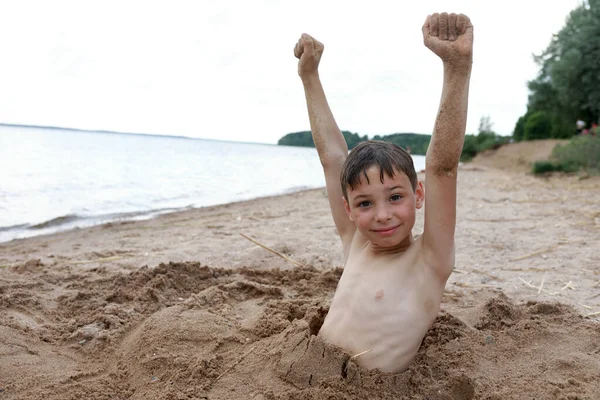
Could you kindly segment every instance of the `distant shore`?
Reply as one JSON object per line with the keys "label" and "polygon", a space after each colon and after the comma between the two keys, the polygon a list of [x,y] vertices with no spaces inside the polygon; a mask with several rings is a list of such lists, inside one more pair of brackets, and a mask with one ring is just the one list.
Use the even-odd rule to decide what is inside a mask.
{"label": "distant shore", "polygon": [[107,134],[126,135],[133,135],[151,137],[193,140],[205,140],[217,142],[229,142],[249,144],[266,145],[277,146],[273,143],[266,143],[246,141],[239,141],[223,140],[211,138],[206,138],[178,135],[155,134],[151,133],[115,131],[107,130],[99,130],[65,127],[36,125],[0,123],[0,127],[32,129],[60,130],[87,133]]}
{"label": "distant shore", "polygon": [[16,128],[35,129],[58,130],[79,132],[96,133],[108,134],[131,135],[153,136],[160,137],[176,138],[187,139],[200,139],[198,138],[184,136],[172,135],[156,134],[136,132],[110,131],[112,130],[99,130],[64,127],[54,126],[34,125],[12,124],[0,123],[0,127],[11,127]]}

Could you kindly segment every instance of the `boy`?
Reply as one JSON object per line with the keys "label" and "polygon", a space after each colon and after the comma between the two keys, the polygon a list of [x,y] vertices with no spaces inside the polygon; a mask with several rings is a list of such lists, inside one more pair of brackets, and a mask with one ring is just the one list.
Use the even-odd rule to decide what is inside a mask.
{"label": "boy", "polygon": [[[366,368],[377,368],[386,372],[399,372],[406,369],[416,354],[423,338],[437,316],[446,281],[454,268],[454,243],[457,171],[465,134],[469,84],[472,62],[473,28],[468,17],[462,14],[438,13],[428,16],[422,28],[425,45],[443,60],[444,78],[440,105],[426,159],[426,184],[418,183],[410,155],[397,146],[381,142],[366,142],[359,145],[348,155],[347,146],[328,105],[318,73],[318,67],[324,46],[305,33],[298,41],[293,53],[299,58],[298,71],[304,87],[312,133],[325,174],[328,197],[334,221],[343,245],[345,266],[327,316],[318,334],[325,340],[344,349]],[[423,234],[415,240],[412,234],[416,211],[426,203]]]}

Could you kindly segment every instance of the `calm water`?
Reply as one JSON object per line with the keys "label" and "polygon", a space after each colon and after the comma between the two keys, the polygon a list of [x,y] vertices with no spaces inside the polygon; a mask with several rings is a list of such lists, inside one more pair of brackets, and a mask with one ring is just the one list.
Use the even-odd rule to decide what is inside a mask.
{"label": "calm water", "polygon": [[[147,219],[163,213],[191,207],[201,207],[324,186],[325,182],[316,149],[157,136],[119,134],[34,128],[0,127],[0,242],[118,220]],[[424,156],[414,156],[417,170],[424,168]]]}

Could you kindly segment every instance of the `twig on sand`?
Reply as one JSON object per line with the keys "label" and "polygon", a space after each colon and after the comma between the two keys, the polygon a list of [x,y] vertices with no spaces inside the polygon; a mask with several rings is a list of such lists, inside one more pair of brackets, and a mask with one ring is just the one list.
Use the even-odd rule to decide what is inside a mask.
{"label": "twig on sand", "polygon": [[538,294],[540,294],[543,288],[544,283],[546,276],[547,273],[544,273],[544,275],[542,279],[541,283],[538,290]]}
{"label": "twig on sand", "polygon": [[586,305],[585,305],[581,303],[579,303],[579,305],[587,309],[592,310],[593,308],[593,307]]}
{"label": "twig on sand", "polygon": [[593,285],[591,286],[594,288],[600,285],[600,281],[597,282]]}
{"label": "twig on sand", "polygon": [[354,355],[350,357],[350,360],[354,359],[360,356],[370,352],[371,351],[373,350],[371,349],[369,349]]}
{"label": "twig on sand", "polygon": [[216,382],[223,376],[230,371],[236,366],[246,357],[253,351],[257,348],[255,347],[257,346],[253,347],[247,352],[243,355],[232,365],[222,373],[215,379],[215,383]]}
{"label": "twig on sand", "polygon": [[565,286],[560,290],[563,291],[566,289],[576,290],[574,289],[576,288],[572,285],[572,281],[569,281],[569,282],[565,284]]}
{"label": "twig on sand", "polygon": [[550,292],[546,290],[542,289],[541,285],[538,287],[533,285],[529,282],[526,281],[520,277],[518,278],[527,286],[534,289],[538,290],[538,293],[542,292],[549,295],[554,296],[558,294],[558,292]]}
{"label": "twig on sand", "polygon": [[586,318],[590,318],[593,317],[598,316],[600,315],[600,311],[592,313],[590,313],[585,315]]}
{"label": "twig on sand", "polygon": [[549,252],[553,251],[558,247],[560,243],[558,243],[554,245],[545,249],[539,250],[535,252],[531,253],[512,259],[511,261],[518,261],[533,257],[539,255]]}
{"label": "twig on sand", "polygon": [[302,267],[306,267],[305,265],[290,258],[266,246],[247,236],[241,233],[239,234],[246,239],[267,250],[292,263],[298,266]]}
{"label": "twig on sand", "polygon": [[596,298],[600,296],[600,293],[597,294],[588,298],[589,299],[587,300],[592,299]]}

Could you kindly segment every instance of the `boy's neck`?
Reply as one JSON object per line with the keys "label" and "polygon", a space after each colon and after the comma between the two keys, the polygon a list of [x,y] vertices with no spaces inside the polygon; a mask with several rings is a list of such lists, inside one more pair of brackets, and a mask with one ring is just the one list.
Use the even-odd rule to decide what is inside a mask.
{"label": "boy's neck", "polygon": [[382,247],[372,243],[373,242],[368,242],[367,246],[371,253],[375,255],[385,255],[400,254],[404,252],[414,243],[414,239],[412,233],[396,245],[391,247]]}

